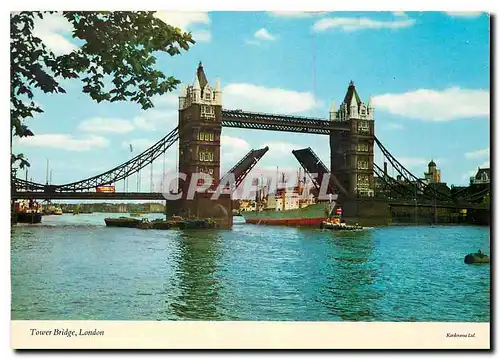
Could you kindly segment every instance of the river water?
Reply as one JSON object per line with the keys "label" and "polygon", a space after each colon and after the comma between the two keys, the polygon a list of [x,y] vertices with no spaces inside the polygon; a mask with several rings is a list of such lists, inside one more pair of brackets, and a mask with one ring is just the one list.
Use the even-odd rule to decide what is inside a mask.
{"label": "river water", "polygon": [[462,260],[466,254],[480,249],[490,254],[490,232],[488,227],[456,226],[417,227],[413,226],[380,227],[357,233],[342,233],[308,229],[248,225],[238,216],[232,230],[166,230],[145,230],[122,228],[107,228],[104,223],[105,214],[83,214],[76,216],[66,215],[45,217],[40,225],[19,225],[12,227],[11,249],[12,319],[44,320],[202,320],[341,321],[433,321],[488,322],[490,318],[490,265],[465,265]]}

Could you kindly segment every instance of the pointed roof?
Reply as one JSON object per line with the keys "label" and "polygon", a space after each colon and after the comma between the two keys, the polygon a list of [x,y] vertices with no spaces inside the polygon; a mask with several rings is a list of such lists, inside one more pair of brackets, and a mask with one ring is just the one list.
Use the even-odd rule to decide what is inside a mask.
{"label": "pointed roof", "polygon": [[351,80],[348,88],[343,102],[347,105],[350,106],[353,98],[354,97],[358,106],[360,106],[361,102],[361,100],[357,92],[353,81]]}
{"label": "pointed roof", "polygon": [[359,107],[359,105],[356,100],[356,96],[352,96],[351,99],[350,107]]}
{"label": "pointed roof", "polygon": [[336,111],[335,102],[332,100],[330,108],[330,111],[328,112],[332,112],[331,113]]}
{"label": "pointed roof", "polygon": [[195,81],[193,85],[193,89],[196,90],[201,90],[198,78],[199,77],[195,76]]}
{"label": "pointed roof", "polygon": [[429,161],[428,167],[436,167],[436,164],[433,160],[433,158],[430,163]]}
{"label": "pointed roof", "polygon": [[203,66],[200,60],[199,65],[197,71],[197,77],[200,84],[201,89],[204,89],[205,87],[208,83],[208,81],[204,72]]}
{"label": "pointed roof", "polygon": [[487,178],[490,178],[490,168],[478,168],[478,171],[475,177],[477,180],[481,179],[483,173],[485,173],[487,176]]}

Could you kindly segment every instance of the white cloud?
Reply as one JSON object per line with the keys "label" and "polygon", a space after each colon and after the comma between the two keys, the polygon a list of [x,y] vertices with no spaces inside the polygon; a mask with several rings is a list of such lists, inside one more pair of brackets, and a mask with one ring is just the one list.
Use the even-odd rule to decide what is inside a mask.
{"label": "white cloud", "polygon": [[490,98],[489,91],[481,90],[462,89],[457,87],[454,87],[439,91],[438,90],[420,89],[402,94],[385,94],[372,97],[375,109],[386,111],[390,113],[417,119],[433,121],[449,121],[464,118],[483,116],[489,116],[489,106]]}
{"label": "white cloud", "polygon": [[316,21],[313,26],[313,31],[320,32],[326,31],[326,30],[338,28],[344,31],[348,31],[349,32],[366,29],[397,29],[410,27],[414,25],[416,21],[404,15],[399,14],[395,20],[385,21],[372,19],[365,17],[353,18],[340,17],[324,18]]}
{"label": "white cloud", "polygon": [[454,17],[471,18],[475,18],[481,16],[482,12],[466,11],[462,11],[460,12],[446,12],[449,16]]}
{"label": "white cloud", "polygon": [[478,168],[490,168],[490,162],[489,160],[485,162],[484,162],[473,169],[464,174],[462,177],[463,180],[468,180],[471,178],[469,177],[474,177],[477,173],[478,172]]}
{"label": "white cloud", "polygon": [[133,123],[136,128],[149,131],[173,129],[177,125],[178,119],[178,111],[174,110],[164,110],[166,109],[159,110],[153,109],[149,109],[140,116],[138,116],[133,119]]}
{"label": "white cloud", "polygon": [[212,38],[210,32],[206,30],[201,30],[203,31],[196,31],[192,33],[193,39],[197,42],[210,42]]}
{"label": "white cloud", "polygon": [[221,173],[223,175],[239,161],[244,155],[250,151],[250,146],[247,141],[241,138],[223,135],[221,137],[221,155],[222,159],[221,164],[222,169]]}
{"label": "white cloud", "polygon": [[114,118],[95,117],[93,118],[87,119],[81,122],[78,127],[79,130],[87,132],[102,133],[126,133],[131,131],[134,129],[134,125],[130,121]]}
{"label": "white cloud", "polygon": [[300,92],[276,88],[269,88],[243,83],[233,83],[226,86],[223,91],[225,107],[229,108],[278,113],[301,113],[315,108],[321,106],[321,101],[316,101],[312,93],[306,92]]}
{"label": "white cloud", "polygon": [[261,40],[270,41],[275,41],[277,38],[277,36],[271,34],[267,29],[263,28],[261,28],[254,33],[254,38]]}
{"label": "white cloud", "polygon": [[328,12],[316,11],[303,11],[305,12],[297,11],[273,11],[269,13],[273,16],[288,18],[307,18],[316,16],[320,16],[325,14]]}
{"label": "white cloud", "polygon": [[160,12],[155,12],[155,17],[172,26],[179,28],[185,32],[192,32],[194,41],[207,42],[211,40],[211,34],[208,27],[210,24],[210,18],[207,12]]}
{"label": "white cloud", "polygon": [[72,135],[64,134],[39,134],[34,136],[19,138],[18,143],[26,146],[33,147],[55,148],[70,151],[88,151],[97,148],[109,147],[109,142],[105,137],[91,135],[81,138],[73,138]]}
{"label": "white cloud", "polygon": [[62,16],[62,13],[56,13],[54,14],[44,14],[43,19],[36,17],[34,21],[34,35],[40,38],[49,49],[57,56],[70,53],[78,48],[62,35],[70,35],[74,28],[71,23]]}
{"label": "white cloud", "polygon": [[245,140],[241,138],[224,135],[222,135],[221,138],[221,145],[226,147],[227,148],[232,150],[247,151],[250,149],[249,145]]}
{"label": "white cloud", "polygon": [[165,94],[160,96],[156,95],[152,96],[151,100],[156,108],[156,106],[162,106],[164,106],[163,105],[172,107],[173,106],[177,106],[179,102],[178,95],[178,93],[168,93],[170,94]]}
{"label": "white cloud", "polygon": [[465,158],[471,159],[487,157],[489,158],[490,150],[489,148],[484,148],[486,149],[482,149],[466,153],[464,154]]}
{"label": "white cloud", "polygon": [[134,139],[122,142],[122,148],[124,148],[129,149],[131,144],[132,146],[133,152],[141,152],[146,149],[147,149],[157,142],[144,138],[140,138],[138,139]]}
{"label": "white cloud", "polygon": [[292,150],[300,149],[305,147],[302,145],[297,145],[292,143],[281,141],[273,141],[275,142],[270,142],[263,145],[260,147],[265,147],[266,145],[270,148],[269,149],[267,156],[270,157],[275,157],[282,158],[285,156],[293,156],[292,154]]}

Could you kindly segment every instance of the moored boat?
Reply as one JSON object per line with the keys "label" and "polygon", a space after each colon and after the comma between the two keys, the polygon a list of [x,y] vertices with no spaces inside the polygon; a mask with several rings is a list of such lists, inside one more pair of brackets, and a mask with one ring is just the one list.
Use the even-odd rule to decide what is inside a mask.
{"label": "moored boat", "polygon": [[137,228],[137,225],[141,223],[141,220],[136,219],[127,217],[120,217],[118,218],[105,218],[105,220],[106,226],[113,227]]}
{"label": "moored boat", "polygon": [[175,221],[173,224],[171,221],[160,220],[156,220],[151,222],[151,225],[153,229],[157,229],[166,230],[170,229],[171,227],[176,225]]}
{"label": "moored boat", "polygon": [[19,212],[17,218],[17,222],[19,223],[23,223],[36,224],[41,222],[42,218],[42,213],[33,211],[32,212],[28,211],[24,211],[26,212]]}
{"label": "moored boat", "polygon": [[489,256],[483,253],[480,250],[476,253],[471,253],[466,255],[464,259],[464,263],[467,264],[482,264],[489,263],[490,261]]}
{"label": "moored boat", "polygon": [[36,224],[42,222],[42,212],[40,206],[36,201],[32,200],[26,201],[25,200],[14,203],[14,211],[16,214],[17,219],[17,223],[23,223]]}
{"label": "moored boat", "polygon": [[62,215],[63,213],[64,212],[60,209],[62,208],[55,208],[53,212],[53,215]]}
{"label": "moored boat", "polygon": [[182,229],[211,229],[216,227],[216,223],[213,221],[206,219],[197,219],[193,220],[186,220],[179,222],[179,228]]}

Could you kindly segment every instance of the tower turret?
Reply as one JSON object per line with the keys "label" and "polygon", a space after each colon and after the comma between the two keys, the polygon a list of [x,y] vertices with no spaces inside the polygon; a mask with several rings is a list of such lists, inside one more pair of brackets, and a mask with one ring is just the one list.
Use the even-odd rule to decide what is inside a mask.
{"label": "tower turret", "polygon": [[350,104],[350,117],[356,117],[358,114],[358,105],[355,96],[352,96]]}
{"label": "tower turret", "polygon": [[197,75],[196,77],[195,75],[195,80],[193,84],[192,91],[192,102],[194,103],[198,103],[201,98],[201,89],[200,82]]}
{"label": "tower turret", "polygon": [[214,95],[214,97],[216,105],[222,105],[222,93],[221,89],[220,80],[218,77],[215,82]]}
{"label": "tower turret", "polygon": [[374,110],[373,104],[373,100],[371,96],[369,99],[368,106],[368,118],[372,120],[373,120]]}
{"label": "tower turret", "polygon": [[329,113],[329,117],[330,121],[335,121],[337,119],[337,115],[336,111],[335,102],[332,100]]}
{"label": "tower turret", "polygon": [[179,105],[179,109],[183,109],[186,105],[187,95],[187,90],[185,84],[182,83],[180,86]]}

